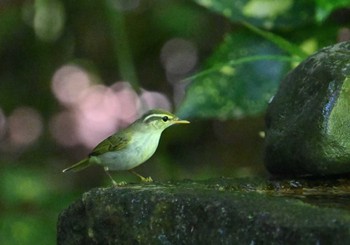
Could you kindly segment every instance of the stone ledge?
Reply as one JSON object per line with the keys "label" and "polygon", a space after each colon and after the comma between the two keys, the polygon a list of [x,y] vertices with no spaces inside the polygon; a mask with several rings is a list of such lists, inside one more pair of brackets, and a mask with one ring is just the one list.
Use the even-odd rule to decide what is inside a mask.
{"label": "stone ledge", "polygon": [[319,206],[305,202],[306,198],[303,191],[323,196],[327,193],[336,197],[339,192],[349,190],[349,180],[336,180],[331,182],[303,181],[292,180],[286,181],[264,181],[248,179],[213,179],[205,181],[184,181],[163,183],[141,184],[132,184],[118,188],[100,188],[91,190],[83,194],[82,198],[74,203],[61,213],[58,220],[58,244],[268,244],[331,244],[340,242],[345,244],[350,242],[350,212],[344,208]]}

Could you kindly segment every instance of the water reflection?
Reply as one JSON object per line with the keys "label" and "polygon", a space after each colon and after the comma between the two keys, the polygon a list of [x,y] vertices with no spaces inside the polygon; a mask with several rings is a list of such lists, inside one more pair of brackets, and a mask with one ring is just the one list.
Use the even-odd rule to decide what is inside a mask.
{"label": "water reflection", "polygon": [[[329,179],[325,179],[321,178],[320,179],[284,180],[280,182],[272,182],[273,187],[269,190],[262,191],[272,196],[281,197],[288,197],[299,200],[312,205],[323,207],[336,208],[340,208],[350,210],[350,182],[346,179],[335,179],[330,177]],[[279,187],[275,184],[278,183]]]}

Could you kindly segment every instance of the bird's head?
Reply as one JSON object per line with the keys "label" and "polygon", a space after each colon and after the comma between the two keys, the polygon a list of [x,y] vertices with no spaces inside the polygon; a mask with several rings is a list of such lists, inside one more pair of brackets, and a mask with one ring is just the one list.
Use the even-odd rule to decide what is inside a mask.
{"label": "bird's head", "polygon": [[186,124],[190,123],[189,121],[180,119],[175,115],[171,113],[161,109],[152,109],[145,113],[139,120],[139,122],[143,124],[146,128],[150,128],[163,131],[164,130],[168,127],[175,124]]}

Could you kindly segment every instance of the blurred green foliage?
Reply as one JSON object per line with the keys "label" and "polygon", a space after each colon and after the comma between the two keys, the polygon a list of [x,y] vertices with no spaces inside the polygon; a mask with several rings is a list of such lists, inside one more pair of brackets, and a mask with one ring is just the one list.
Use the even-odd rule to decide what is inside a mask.
{"label": "blurred green foliage", "polygon": [[293,28],[302,26],[306,23],[314,21],[315,4],[311,1],[307,1],[287,0],[279,2],[272,0],[236,0],[238,1],[222,0],[218,1],[212,0],[194,0],[199,4],[228,18],[233,22],[247,21],[258,27],[264,27],[270,29],[289,28]]}
{"label": "blurred green foliage", "polygon": [[13,167],[2,168],[0,176],[2,183],[0,191],[1,201],[0,244],[54,244],[55,240],[57,216],[59,210],[68,205],[74,198],[76,192],[64,192],[61,187],[53,186],[52,178],[50,180],[46,169],[35,169],[28,167],[15,168]]}
{"label": "blurred green foliage", "polygon": [[292,59],[284,54],[280,49],[267,40],[247,32],[242,32],[226,36],[224,42],[207,62],[209,68],[197,74],[193,77],[194,81],[188,88],[186,98],[180,109],[179,113],[185,117],[193,117],[198,116],[225,119],[230,117],[239,118],[250,116],[255,116],[260,114],[266,109],[266,102],[270,99],[283,76],[289,69],[288,65]]}
{"label": "blurred green foliage", "polygon": [[[257,133],[263,130],[263,114],[269,99],[273,95],[286,72],[308,55],[321,47],[349,38],[350,11],[348,1],[342,0],[332,1],[320,0],[312,1],[236,0],[104,0],[100,1],[86,0],[17,0],[0,2],[0,174],[1,181],[0,244],[55,244],[56,222],[59,212],[89,188],[109,184],[102,170],[90,169],[75,175],[62,175],[60,170],[87,154],[89,150],[81,146],[70,147],[59,145],[50,133],[49,123],[55,113],[59,112],[63,106],[54,98],[51,87],[52,77],[59,68],[67,64],[77,64],[94,76],[94,83],[108,85],[121,80],[128,81],[138,93],[142,89],[161,92],[178,107],[178,111],[182,116],[195,118],[187,128],[175,128],[165,133],[156,156],[150,160],[154,163],[141,166],[141,174],[152,175],[155,179],[184,178],[206,178],[224,175],[233,176],[264,174],[260,156],[263,142]],[[15,146],[10,142],[7,127],[2,127],[2,114],[9,120],[14,110],[22,106],[35,108],[43,119],[43,130],[39,138],[29,145]],[[170,80],[161,56],[166,43],[174,39],[186,40],[184,48],[195,47],[188,52],[195,54],[194,67],[181,74],[175,74],[175,80]],[[188,83],[185,99],[175,93],[179,87],[184,87]],[[134,181],[133,177],[117,173],[118,179]],[[212,120],[198,120],[208,117]]]}
{"label": "blurred green foliage", "polygon": [[336,0],[332,1],[322,0],[316,0],[316,20],[320,22],[324,21],[332,12],[332,11],[336,10],[340,8],[347,8],[349,7],[349,3],[348,0]]}
{"label": "blurred green foliage", "polygon": [[[319,33],[312,36],[308,34],[299,35],[291,40],[286,39],[306,27],[309,31],[312,27],[316,33],[322,32],[324,37],[323,27],[317,23],[330,14],[332,10],[339,6],[345,6],[344,2],[336,1],[332,3],[288,0],[279,3],[269,0],[251,0],[227,1],[195,0],[201,5],[228,18],[232,23],[239,23],[251,31],[251,35],[247,35],[241,30],[229,33],[223,43],[206,62],[202,71],[192,77],[193,81],[188,90],[187,96],[180,108],[180,114],[186,116],[209,118],[220,118],[225,119],[261,115],[265,110],[269,100],[274,94],[282,77],[292,66],[304,59],[318,48],[325,45],[323,38],[318,41]],[[328,33],[326,44],[334,43],[334,30]],[[308,38],[312,38],[313,46],[307,45],[301,46]],[[320,20],[318,13],[321,8],[324,15]],[[265,27],[268,31],[261,29]]]}

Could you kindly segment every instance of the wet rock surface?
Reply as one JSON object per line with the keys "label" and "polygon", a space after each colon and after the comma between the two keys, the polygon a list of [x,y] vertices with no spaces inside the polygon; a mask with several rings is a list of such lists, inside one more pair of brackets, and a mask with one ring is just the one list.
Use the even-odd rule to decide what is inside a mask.
{"label": "wet rock surface", "polygon": [[350,42],[345,42],[324,48],[308,58],[288,74],[282,82],[278,91],[268,108],[266,119],[266,134],[265,165],[272,174],[293,175],[328,175],[350,173],[350,52]]}
{"label": "wet rock surface", "polygon": [[347,178],[330,180],[318,179],[281,180],[225,179],[221,178],[203,181],[186,181],[146,184],[130,184],[124,187],[97,188],[83,194],[81,199],[75,202],[60,214],[58,221],[58,244],[336,244],[340,242],[344,244],[350,243],[350,191],[350,182]]}

